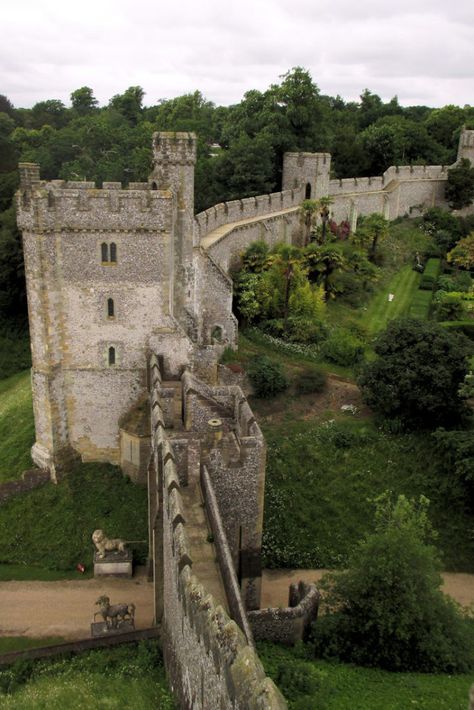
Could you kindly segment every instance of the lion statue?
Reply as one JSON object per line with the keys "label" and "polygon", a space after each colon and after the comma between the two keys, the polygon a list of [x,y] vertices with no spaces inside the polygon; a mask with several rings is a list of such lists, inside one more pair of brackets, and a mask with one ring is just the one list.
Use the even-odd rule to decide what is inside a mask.
{"label": "lion statue", "polygon": [[98,529],[93,532],[92,536],[92,540],[96,548],[99,558],[104,558],[107,552],[117,551],[125,554],[126,550],[125,545],[126,545],[125,541],[119,538],[113,538],[115,539],[108,538],[102,530]]}

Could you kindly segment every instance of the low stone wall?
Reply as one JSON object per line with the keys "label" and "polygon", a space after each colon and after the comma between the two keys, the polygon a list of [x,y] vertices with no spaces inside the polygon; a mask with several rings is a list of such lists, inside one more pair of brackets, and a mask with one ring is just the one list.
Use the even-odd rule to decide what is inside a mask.
{"label": "low stone wall", "polygon": [[43,485],[51,480],[49,472],[47,470],[37,469],[32,469],[24,472],[21,479],[12,481],[8,481],[0,484],[0,505],[15,496],[30,491]]}
{"label": "low stone wall", "polygon": [[256,640],[267,640],[288,645],[293,645],[299,641],[306,638],[312,622],[316,620],[319,606],[320,594],[315,585],[308,585],[301,581],[298,585],[294,584],[290,586],[290,593],[289,606],[285,608],[268,608],[248,612],[248,619]]}
{"label": "low stone wall", "polygon": [[78,654],[93,650],[124,644],[134,643],[142,640],[157,639],[160,637],[160,630],[157,626],[151,628],[138,630],[121,634],[112,635],[108,637],[101,637],[84,639],[58,644],[2,654],[0,656],[0,667],[11,665],[17,661],[26,660],[30,661],[51,658],[68,654]]}
{"label": "low stone wall", "polygon": [[212,482],[206,467],[203,465],[201,473],[201,486],[206,506],[207,515],[210,523],[219,562],[219,566],[225,589],[231,615],[244,633],[249,644],[253,645],[253,637],[243,603],[237,578],[234,567],[231,553],[220,514]]}

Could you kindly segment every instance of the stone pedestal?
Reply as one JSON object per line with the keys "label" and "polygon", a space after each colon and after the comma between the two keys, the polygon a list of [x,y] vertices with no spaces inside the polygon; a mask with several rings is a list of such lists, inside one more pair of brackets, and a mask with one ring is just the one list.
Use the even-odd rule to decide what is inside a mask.
{"label": "stone pedestal", "polygon": [[95,622],[91,623],[91,637],[105,637],[109,636],[122,634],[131,632],[135,630],[134,624],[130,620],[126,620],[120,622],[116,628],[109,627],[105,622]]}
{"label": "stone pedestal", "polygon": [[132,577],[133,569],[132,562],[133,560],[131,551],[122,552],[116,551],[108,552],[103,558],[99,557],[96,551],[94,555],[94,577],[104,576],[125,577],[129,578]]}

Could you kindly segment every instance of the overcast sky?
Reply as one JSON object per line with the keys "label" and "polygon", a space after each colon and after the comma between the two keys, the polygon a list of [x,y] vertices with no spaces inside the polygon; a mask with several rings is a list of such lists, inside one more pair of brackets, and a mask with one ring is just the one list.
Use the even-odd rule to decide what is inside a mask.
{"label": "overcast sky", "polygon": [[209,99],[220,105],[238,102],[246,91],[253,88],[264,90],[290,68],[299,65],[309,70],[322,93],[356,101],[366,86],[386,100],[397,94],[402,105],[423,104],[433,106],[474,104],[474,0],[248,0],[229,2],[222,0],[82,0],[76,3],[65,0],[11,0],[1,4],[0,89],[17,107],[29,107],[38,101],[55,98],[68,104],[71,91],[87,84],[102,104],[131,85],[140,85],[146,92],[145,105],[199,89]]}

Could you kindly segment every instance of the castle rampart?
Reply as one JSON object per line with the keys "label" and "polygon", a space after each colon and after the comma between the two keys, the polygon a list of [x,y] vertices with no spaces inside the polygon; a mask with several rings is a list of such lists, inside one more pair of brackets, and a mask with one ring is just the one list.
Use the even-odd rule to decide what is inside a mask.
{"label": "castle rampart", "polygon": [[[152,356],[150,363],[151,395],[152,463],[149,470],[151,548],[154,552],[154,572],[156,603],[156,620],[161,621],[164,655],[170,685],[182,708],[190,710],[225,708],[232,710],[259,708],[270,710],[284,710],[286,703],[274,684],[266,677],[253,645],[252,635],[240,596],[218,504],[211,479],[205,468],[200,468],[199,459],[190,464],[187,489],[182,488],[176,465],[173,440],[165,426],[165,417],[161,406],[163,385],[157,357]],[[199,548],[192,547],[187,531],[192,515],[186,504],[189,494],[184,492],[203,481],[206,505],[212,517],[211,524],[217,538],[217,549],[226,590],[225,598],[217,600],[209,591],[209,571],[205,585],[199,581]],[[215,400],[224,399],[225,388],[218,388]],[[239,623],[230,619],[226,606]],[[204,386],[201,396],[210,395]],[[192,383],[188,383],[188,392],[192,389]]]}
{"label": "castle rampart", "polygon": [[296,189],[290,189],[256,197],[251,197],[218,204],[196,215],[194,224],[195,244],[201,244],[207,235],[221,227],[232,223],[264,216],[268,216],[293,207],[298,207],[304,198],[302,186]]}

